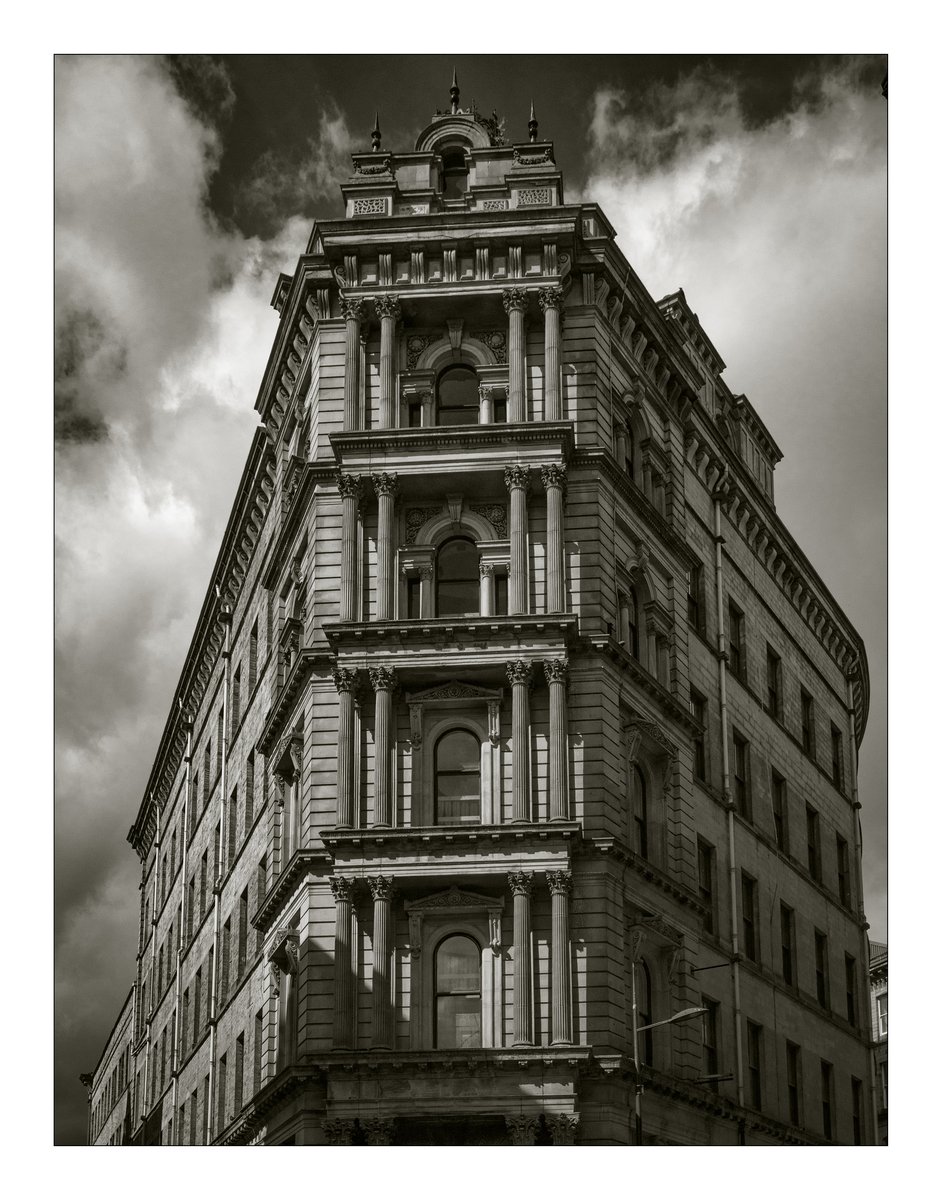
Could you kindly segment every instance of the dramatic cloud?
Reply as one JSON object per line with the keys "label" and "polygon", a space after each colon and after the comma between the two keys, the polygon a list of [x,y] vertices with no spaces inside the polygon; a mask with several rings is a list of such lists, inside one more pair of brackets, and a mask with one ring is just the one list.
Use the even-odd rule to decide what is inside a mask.
{"label": "dramatic cloud", "polygon": [[303,219],[287,223],[267,243],[221,231],[208,213],[205,194],[220,153],[218,136],[200,113],[226,114],[232,90],[219,64],[187,63],[186,99],[180,95],[181,66],[143,58],[61,58],[57,64],[56,747],[56,881],[57,1141],[82,1141],[84,1113],[77,1073],[93,1068],[133,972],[137,933],[137,863],[125,839],[139,803],[257,418],[252,407],[277,321],[268,303],[278,269],[291,269],[310,229]]}
{"label": "dramatic cloud", "polygon": [[886,103],[877,89],[861,90],[855,63],[798,82],[790,110],[761,126],[747,122],[736,82],[713,71],[692,72],[672,87],[657,86],[636,95],[608,87],[595,92],[590,117],[590,149],[584,197],[598,202],[616,227],[625,255],[656,299],[681,286],[728,366],[725,376],[733,392],[746,391],[786,456],[776,472],[776,503],[780,514],[868,644],[873,686],[870,720],[861,759],[868,915],[878,938],[885,934],[886,640],[885,626],[886,524]]}

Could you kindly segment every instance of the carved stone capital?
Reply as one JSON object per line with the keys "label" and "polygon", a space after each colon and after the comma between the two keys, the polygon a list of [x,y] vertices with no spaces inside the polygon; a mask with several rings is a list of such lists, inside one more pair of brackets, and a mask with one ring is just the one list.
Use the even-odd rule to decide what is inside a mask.
{"label": "carved stone capital", "polygon": [[492,384],[480,383],[478,389],[480,399],[483,401],[490,399],[494,391]]}
{"label": "carved stone capital", "polygon": [[531,893],[533,884],[533,872],[518,871],[507,873],[508,884],[513,895],[522,895],[529,897]]}
{"label": "carved stone capital", "polygon": [[363,318],[363,313],[364,303],[362,299],[356,298],[347,299],[341,295],[340,305],[342,318],[347,321],[361,322]]}
{"label": "carved stone capital", "polygon": [[528,294],[526,289],[522,288],[510,288],[503,289],[501,293],[502,301],[505,312],[509,314],[513,311],[525,311],[528,303]]}
{"label": "carved stone capital", "polygon": [[479,566],[479,570],[481,578],[489,578],[494,576],[494,565],[491,563],[481,562]]}
{"label": "carved stone capital", "polygon": [[539,1122],[536,1116],[505,1116],[505,1121],[513,1146],[534,1145]]}
{"label": "carved stone capital", "polygon": [[541,479],[545,489],[556,488],[565,489],[567,480],[567,474],[566,467],[561,464],[546,464],[541,469]]}
{"label": "carved stone capital", "polygon": [[528,467],[519,464],[516,464],[505,467],[504,474],[505,486],[510,490],[517,488],[527,489],[529,485],[530,472]]}
{"label": "carved stone capital", "polygon": [[358,674],[355,669],[343,668],[334,668],[332,673],[335,686],[338,693],[352,693],[356,691],[358,682]]}
{"label": "carved stone capital", "polygon": [[398,297],[394,295],[383,295],[375,298],[374,303],[376,313],[379,318],[391,318],[397,321],[401,315],[401,307]]}
{"label": "carved stone capital", "polygon": [[337,485],[340,496],[344,499],[352,498],[357,500],[360,496],[361,486],[361,478],[356,475],[351,475],[338,473],[337,480]]}
{"label": "carved stone capital", "polygon": [[297,929],[285,928],[276,931],[273,943],[269,955],[269,961],[275,965],[278,970],[286,974],[293,974],[297,972],[299,961],[299,935]]}
{"label": "carved stone capital", "polygon": [[561,306],[563,298],[563,289],[557,285],[539,289],[538,296],[541,311],[545,313],[548,308],[558,309]]}
{"label": "carved stone capital", "polygon": [[397,686],[397,679],[395,669],[390,667],[380,666],[369,668],[369,674],[372,687],[375,691],[384,690],[391,691]]}
{"label": "carved stone capital", "polygon": [[361,1127],[365,1133],[367,1145],[391,1145],[394,1127],[393,1119],[376,1117],[361,1120]]}
{"label": "carved stone capital", "polygon": [[394,892],[394,882],[390,877],[379,875],[367,877],[366,881],[369,887],[374,900],[381,900],[388,901],[392,899]]}
{"label": "carved stone capital", "polygon": [[547,884],[551,894],[556,895],[567,895],[571,894],[572,886],[572,871],[560,870],[558,871],[550,871],[546,873]]}
{"label": "carved stone capital", "polygon": [[579,1122],[579,1114],[556,1114],[545,1118],[554,1145],[574,1145]]}
{"label": "carved stone capital", "polygon": [[353,897],[353,882],[350,878],[338,877],[330,877],[329,883],[335,902],[347,901],[351,901]]}
{"label": "carved stone capital", "polygon": [[560,683],[566,685],[568,674],[568,664],[566,660],[558,659],[548,659],[543,661],[543,669],[548,684]]}
{"label": "carved stone capital", "polygon": [[517,659],[507,663],[506,670],[509,681],[512,685],[516,685],[521,684],[530,687],[532,680],[532,664],[525,660],[521,659]]}
{"label": "carved stone capital", "polygon": [[352,1145],[354,1130],[354,1121],[350,1119],[343,1119],[331,1118],[323,1121],[323,1130],[328,1145]]}
{"label": "carved stone capital", "polygon": [[384,496],[395,496],[398,489],[398,480],[396,475],[383,472],[372,474],[372,480],[373,486],[377,497]]}

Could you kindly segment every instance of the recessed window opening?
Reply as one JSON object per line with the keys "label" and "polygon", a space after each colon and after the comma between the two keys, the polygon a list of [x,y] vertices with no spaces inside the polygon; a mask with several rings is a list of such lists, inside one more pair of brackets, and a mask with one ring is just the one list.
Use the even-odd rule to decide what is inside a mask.
{"label": "recessed window opening", "polygon": [[475,1048],[481,1047],[481,949],[471,937],[459,934],[445,938],[438,947],[435,957],[435,1046],[442,1049]]}
{"label": "recessed window opening", "polygon": [[477,376],[473,369],[465,365],[456,365],[443,372],[438,381],[438,424],[444,426],[479,424],[480,408],[480,399]]}
{"label": "recessed window opening", "polygon": [[457,147],[442,152],[442,193],[444,199],[458,199],[466,194],[468,187],[469,167],[463,149]]}
{"label": "recessed window opening", "polygon": [[436,744],[434,758],[435,800],[435,824],[481,823],[481,748],[478,739],[467,730],[453,729],[442,735]]}
{"label": "recessed window opening", "polygon": [[436,612],[439,617],[477,614],[480,606],[480,582],[479,559],[476,544],[468,537],[455,537],[444,542],[438,551],[436,577]]}

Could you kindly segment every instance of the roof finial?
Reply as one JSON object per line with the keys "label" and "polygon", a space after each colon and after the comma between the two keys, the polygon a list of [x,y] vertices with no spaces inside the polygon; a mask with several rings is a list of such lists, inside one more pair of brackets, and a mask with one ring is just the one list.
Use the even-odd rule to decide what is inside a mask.
{"label": "roof finial", "polygon": [[450,88],[451,104],[451,111],[453,115],[459,112],[458,103],[460,93],[457,80],[456,67],[453,67],[453,80]]}
{"label": "roof finial", "polygon": [[531,98],[530,117],[528,123],[529,141],[532,143],[536,142],[538,130],[538,122],[535,115],[534,104]]}
{"label": "roof finial", "polygon": [[379,124],[378,110],[374,117],[374,127],[371,134],[371,148],[373,152],[381,150],[381,134]]}

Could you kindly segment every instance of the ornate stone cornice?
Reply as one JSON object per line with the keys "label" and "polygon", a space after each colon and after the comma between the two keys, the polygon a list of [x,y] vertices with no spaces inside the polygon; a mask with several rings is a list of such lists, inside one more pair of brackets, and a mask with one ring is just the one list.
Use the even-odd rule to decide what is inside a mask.
{"label": "ornate stone cornice", "polygon": [[514,311],[526,311],[528,304],[528,293],[526,289],[522,288],[508,288],[501,291],[502,302],[505,312],[509,314]]}

